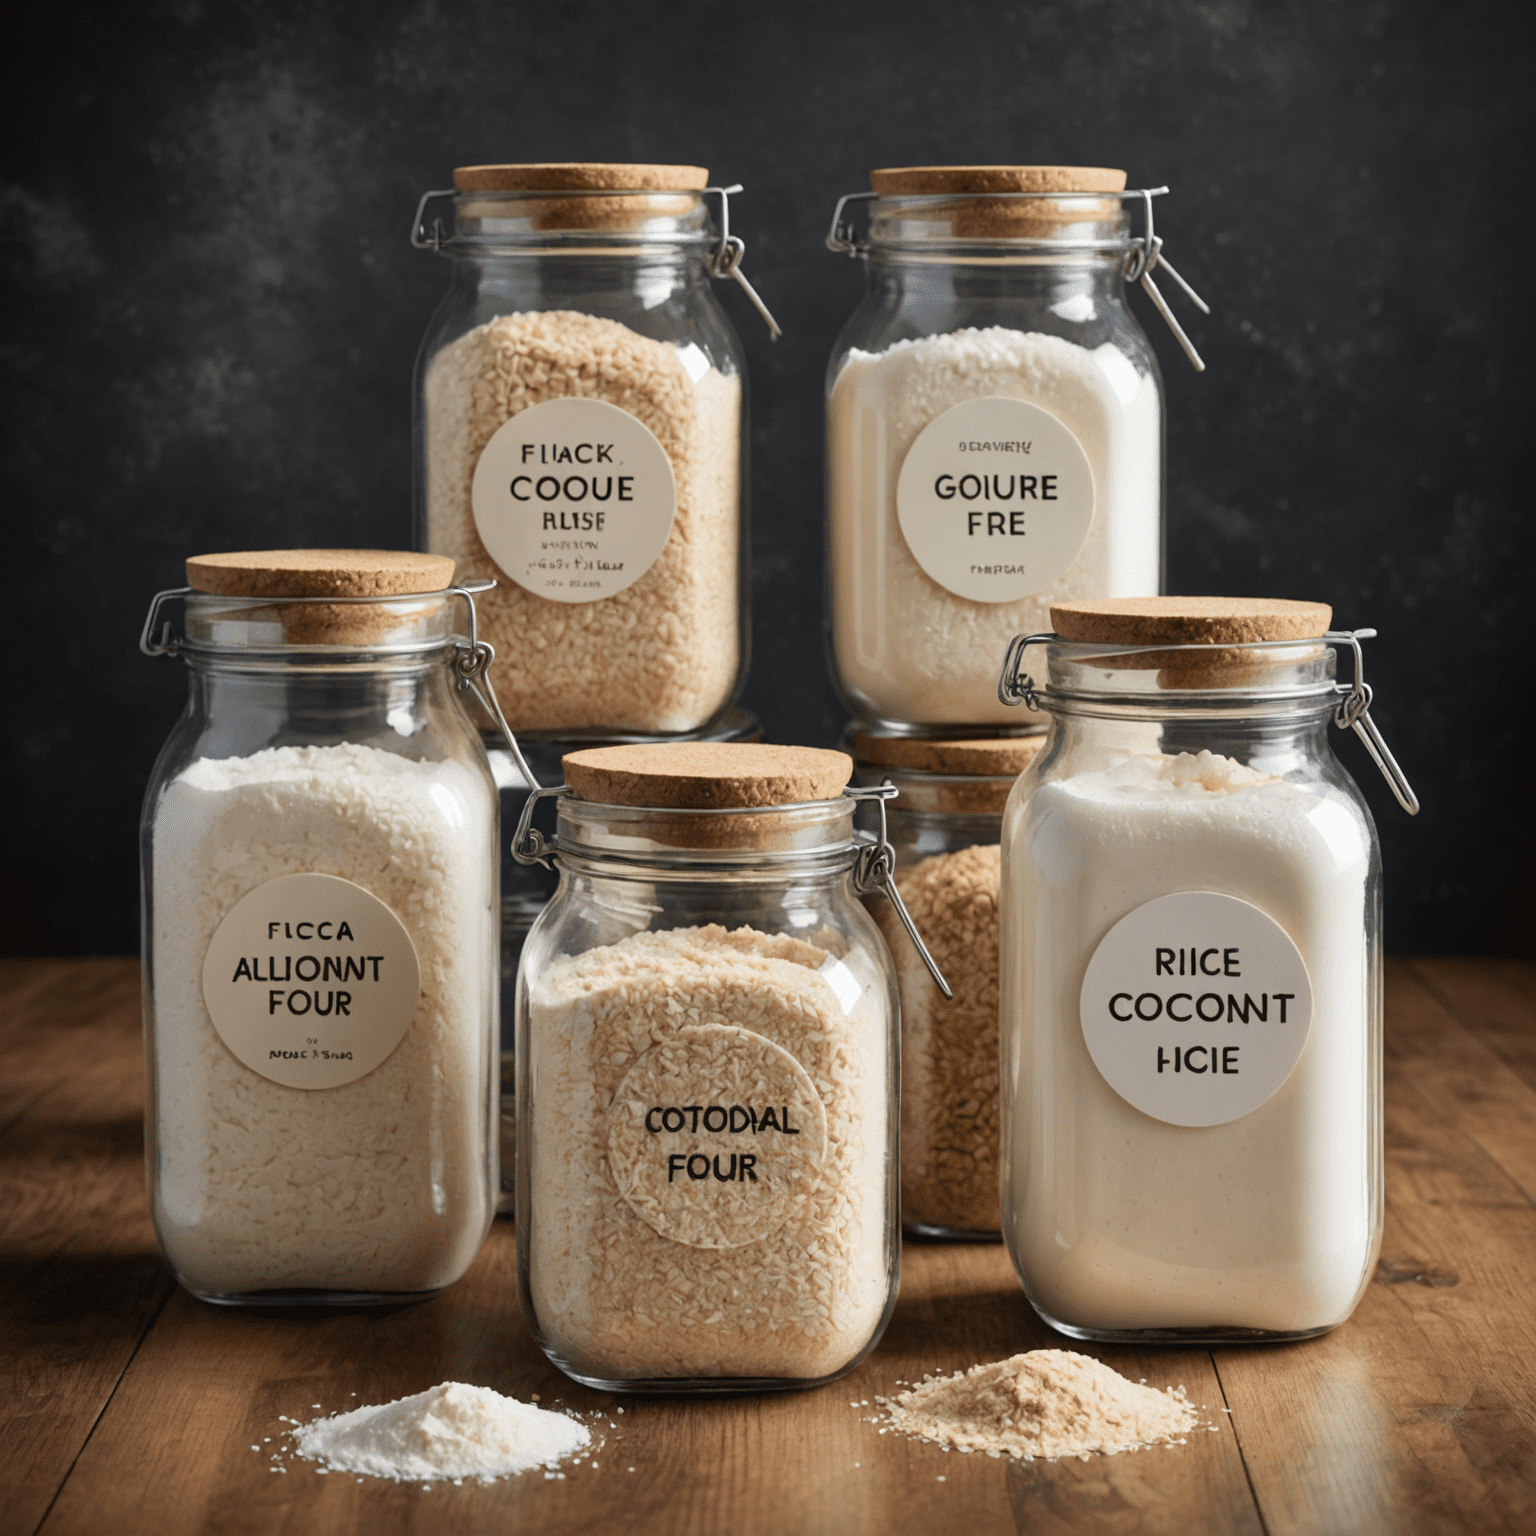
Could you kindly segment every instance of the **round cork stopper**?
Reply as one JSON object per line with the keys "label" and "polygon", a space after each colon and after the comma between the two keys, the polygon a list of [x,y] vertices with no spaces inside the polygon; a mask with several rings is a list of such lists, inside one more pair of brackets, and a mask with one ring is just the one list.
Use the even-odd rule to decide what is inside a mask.
{"label": "round cork stopper", "polygon": [[1124,190],[1127,178],[1125,171],[1098,167],[1041,166],[932,166],[882,169],[870,172],[871,188],[880,195],[915,195],[1080,192],[1112,193]]}
{"label": "round cork stopper", "polygon": [[1043,733],[1020,737],[948,740],[936,740],[855,733],[852,744],[859,760],[870,765],[943,775],[1016,778],[1033,760],[1047,740]]}
{"label": "round cork stopper", "polygon": [[562,760],[566,782],[582,799],[599,804],[704,810],[774,807],[835,798],[841,794],[852,773],[852,760],[844,753],[830,750],[751,743],[695,742],[613,746],[569,753]]}
{"label": "round cork stopper", "polygon": [[358,598],[415,595],[442,591],[452,583],[455,565],[451,558],[423,553],[381,550],[333,549],[300,549],[209,554],[186,559],[187,583],[197,591],[226,596],[273,598]]}
{"label": "round cork stopper", "polygon": [[700,191],[708,185],[708,170],[697,166],[614,163],[567,162],[563,163],[501,164],[460,167],[453,172],[454,187],[458,192],[645,191]]}
{"label": "round cork stopper", "polygon": [[1272,641],[1319,639],[1328,631],[1333,612],[1328,604],[1280,599],[1163,596],[1072,601],[1053,605],[1050,610],[1053,629],[1064,640],[1081,643],[1133,646],[1164,645],[1236,645]]}

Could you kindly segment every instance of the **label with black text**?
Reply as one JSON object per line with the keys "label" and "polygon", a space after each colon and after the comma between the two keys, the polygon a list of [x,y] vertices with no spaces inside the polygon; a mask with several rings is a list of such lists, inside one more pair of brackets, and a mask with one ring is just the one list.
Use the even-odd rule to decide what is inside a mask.
{"label": "label with black text", "polygon": [[1100,942],[1088,965],[1079,1000],[1085,1043],[1099,1072],[1122,1098],[1149,1116],[1178,1126],[1199,1127],[1225,1123],[1249,1114],[1270,1099],[1288,1079],[1304,1051],[1312,1020],[1312,991],[1304,958],[1287,932],[1261,908],[1238,898],[1214,892],[1182,892],[1150,900],[1123,917]]}
{"label": "label with black text", "polygon": [[229,1050],[247,1067],[284,1086],[308,1090],[333,1088],[358,1079],[381,1064],[398,1047],[416,1011],[420,988],[419,963],[411,936],[394,912],[368,890],[339,876],[305,873],[274,878],[247,893],[223,919],[208,946],[203,967],[203,994],[214,1027]]}
{"label": "label with black text", "polygon": [[1095,492],[1092,468],[1079,441],[1061,420],[1039,405],[1009,397],[985,397],[962,402],[937,415],[918,436],[904,458],[897,485],[897,512],[902,533],[915,559],[931,578],[955,595],[982,603],[1012,602],[1045,590],[1067,570],[1084,546],[1094,516]]}
{"label": "label with black text", "polygon": [[573,604],[593,601],[627,589],[651,568],[669,539],[676,508],[676,478],[664,447],[642,421],[608,402],[570,396],[535,405],[513,416],[493,434],[477,462],[470,495],[479,538],[496,564],[514,583],[543,598]]}

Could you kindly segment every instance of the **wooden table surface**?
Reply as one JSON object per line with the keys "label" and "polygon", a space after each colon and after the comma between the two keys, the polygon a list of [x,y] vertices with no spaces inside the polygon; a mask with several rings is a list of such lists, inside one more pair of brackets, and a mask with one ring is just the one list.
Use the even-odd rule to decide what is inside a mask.
{"label": "wooden table surface", "polygon": [[[1033,1317],[1000,1246],[907,1245],[899,1307],[879,1349],[849,1378],[814,1393],[707,1400],[616,1398],[570,1384],[545,1361],[518,1319],[513,1231],[500,1221],[467,1277],[441,1298],[384,1316],[263,1317],[207,1307],[174,1286],[155,1249],[144,1190],[137,964],[112,960],[0,962],[0,1360],[0,1532],[537,1531],[542,1536],[591,1530],[735,1536],[923,1532],[1536,1532],[1536,964],[1473,960],[1400,961],[1389,966],[1386,1067],[1387,1227],[1381,1267],[1353,1319],[1326,1337],[1293,1346],[1176,1351],[1089,1350],[1129,1376],[1185,1386],[1222,1426],[1180,1447],[1052,1465],[955,1455],[873,1429],[860,1402],[920,1376],[1063,1343]],[[598,1464],[482,1485],[418,1487],[318,1473],[305,1461],[268,1471],[283,1414],[299,1419],[416,1392],[448,1378],[605,1413]]]}

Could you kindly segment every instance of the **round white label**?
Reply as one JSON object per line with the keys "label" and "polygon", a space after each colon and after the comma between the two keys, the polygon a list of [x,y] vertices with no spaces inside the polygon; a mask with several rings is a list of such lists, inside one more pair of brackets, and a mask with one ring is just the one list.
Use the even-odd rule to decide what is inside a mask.
{"label": "round white label", "polygon": [[604,401],[572,397],[547,401],[516,414],[494,433],[478,460],[472,483],[472,508],[479,536],[498,567],[514,582],[543,599],[583,604],[625,590],[647,572],[668,541],[676,508],[676,484],[670,460],[656,436],[636,417]]}
{"label": "round white label", "polygon": [[1223,1124],[1248,1114],[1267,1101],[1288,1079],[1306,1045],[1312,1017],[1312,992],[1304,960],[1288,933],[1259,907],[1230,895],[1187,891],[1156,898],[1123,917],[1100,942],[1087,968],[1079,1000],[1085,1044],[1101,1074],[1120,1096],[1147,1115],[1172,1124],[1193,1127]]}
{"label": "round white label", "polygon": [[904,458],[897,485],[897,511],[902,532],[916,560],[931,578],[958,596],[982,603],[1012,602],[1046,589],[1072,564],[1086,540],[1093,517],[1095,494],[1091,465],[1076,437],[1057,417],[1036,404],[1005,396],[963,401],[940,414],[921,431]]}
{"label": "round white label", "polygon": [[274,878],[246,894],[223,919],[208,946],[203,967],[203,994],[213,1025],[229,1050],[246,1066],[281,1085],[302,1089],[329,1089],[357,1079],[381,1064],[397,1048],[416,1011],[420,987],[419,964],[411,936],[392,910],[365,888],[339,877],[309,873]]}
{"label": "round white label", "polygon": [[608,1117],[609,1163],[620,1192],[633,1211],[663,1237],[694,1247],[720,1249],[745,1246],[775,1232],[800,1208],[817,1183],[826,1149],[825,1109],[813,1083],[797,1060],[768,1038],[738,1026],[712,1025],[685,1026],[644,1053],[618,1086]]}

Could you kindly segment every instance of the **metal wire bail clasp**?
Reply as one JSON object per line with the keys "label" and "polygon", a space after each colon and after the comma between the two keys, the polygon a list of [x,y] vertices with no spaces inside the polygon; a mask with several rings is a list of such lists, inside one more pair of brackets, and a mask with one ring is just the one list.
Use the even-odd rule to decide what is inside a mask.
{"label": "metal wire bail clasp", "polygon": [[1169,192],[1167,186],[1141,191],[1145,213],[1145,230],[1126,258],[1125,281],[1140,283],[1170,328],[1197,372],[1205,372],[1205,365],[1190,339],[1176,319],[1150,274],[1159,264],[1175,281],[1203,314],[1210,315],[1210,308],[1162,255],[1163,242],[1154,231],[1153,197]]}
{"label": "metal wire bail clasp", "polygon": [[1375,629],[1359,629],[1351,631],[1328,632],[1323,638],[1332,644],[1349,644],[1353,652],[1355,666],[1353,685],[1337,684],[1339,692],[1344,695],[1335,711],[1334,722],[1339,729],[1353,729],[1387,782],[1399,804],[1410,815],[1417,815],[1420,809],[1420,801],[1368,712],[1374,693],[1363,677],[1363,653],[1360,640],[1377,636]]}
{"label": "metal wire bail clasp", "polygon": [[840,197],[835,207],[825,243],[830,251],[855,257],[865,254],[868,249],[867,243],[859,240],[851,219],[844,224],[844,210],[850,202],[871,202],[877,195],[873,190],[845,194]]}
{"label": "metal wire bail clasp", "polygon": [[900,895],[894,879],[895,853],[888,836],[885,802],[897,796],[898,789],[887,779],[877,787],[845,788],[844,795],[857,802],[873,801],[879,809],[879,836],[860,831],[856,835],[859,841],[853,872],[853,884],[856,894],[863,896],[879,893],[890,899],[903,926],[945,999],[953,999],[952,990],[924,942]]}
{"label": "metal wire bail clasp", "polygon": [[449,594],[461,598],[467,607],[469,636],[467,641],[455,641],[454,665],[457,690],[472,692],[505,738],[514,761],[527,784],[536,792],[538,784],[502,711],[489,675],[495,657],[494,646],[478,638],[476,610],[473,595],[495,588],[495,580],[485,580],[447,589]]}
{"label": "metal wire bail clasp", "polygon": [[709,271],[715,278],[730,278],[737,282],[767,325],[773,340],[779,340],[783,332],[760,296],[741,270],[741,264],[745,251],[745,242],[738,236],[731,235],[729,229],[729,196],[744,191],[740,183],[725,187],[709,187],[704,189],[703,196],[713,194],[719,198],[720,241],[709,261]]}
{"label": "metal wire bail clasp", "polygon": [[1058,641],[1059,637],[1053,633],[1014,636],[1010,641],[999,677],[998,697],[1003,706],[1014,707],[1023,702],[1031,711],[1039,712],[1041,693],[1030,675],[1023,671],[1024,654],[1031,646]]}
{"label": "metal wire bail clasp", "polygon": [[181,647],[181,641],[172,628],[170,621],[161,619],[161,611],[167,603],[177,599],[184,599],[193,591],[190,586],[158,592],[154,597],[140,635],[139,648],[145,656],[177,655]]}
{"label": "metal wire bail clasp", "polygon": [[447,242],[441,218],[434,218],[429,228],[425,222],[426,209],[433,200],[444,198],[453,198],[457,196],[456,188],[427,191],[420,199],[413,219],[410,236],[410,244],[417,249],[440,251]]}
{"label": "metal wire bail clasp", "polygon": [[563,785],[551,788],[535,787],[524,801],[511,849],[514,860],[521,865],[539,865],[549,870],[554,871],[554,851],[537,829],[532,826],[532,818],[539,802],[546,798],[558,798],[571,793],[569,786]]}

